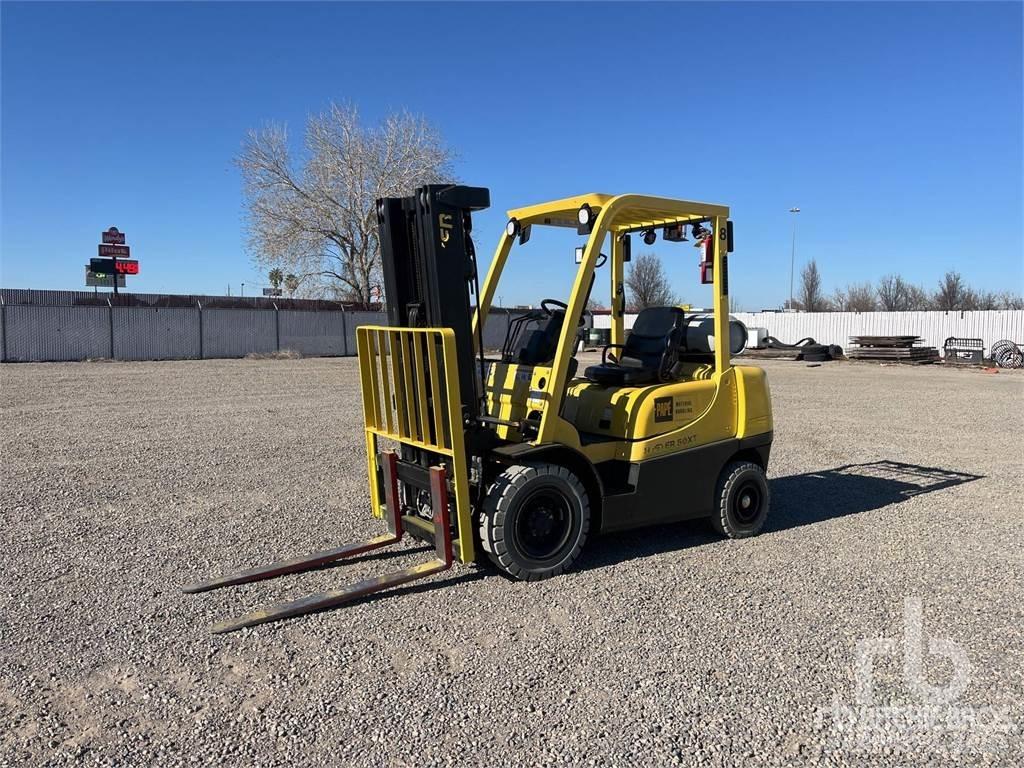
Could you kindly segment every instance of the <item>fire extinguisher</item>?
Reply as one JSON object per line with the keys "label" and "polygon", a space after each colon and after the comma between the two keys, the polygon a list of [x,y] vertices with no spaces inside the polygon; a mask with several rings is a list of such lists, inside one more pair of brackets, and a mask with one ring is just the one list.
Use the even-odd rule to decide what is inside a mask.
{"label": "fire extinguisher", "polygon": [[697,241],[694,246],[701,249],[701,260],[699,264],[700,272],[700,280],[702,284],[712,284],[714,279],[713,270],[713,254],[712,249],[713,241],[712,232],[704,229],[697,224],[694,228],[694,233],[697,237]]}

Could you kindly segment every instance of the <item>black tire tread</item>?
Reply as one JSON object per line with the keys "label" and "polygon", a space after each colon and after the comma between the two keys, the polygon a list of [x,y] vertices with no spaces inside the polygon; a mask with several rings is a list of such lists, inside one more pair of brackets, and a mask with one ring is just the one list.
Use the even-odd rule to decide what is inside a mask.
{"label": "black tire tread", "polygon": [[[508,467],[499,474],[484,500],[484,508],[479,521],[479,536],[482,547],[490,559],[499,569],[518,580],[535,581],[560,575],[570,567],[579,555],[588,537],[590,525],[589,500],[585,488],[579,479],[567,468],[555,464],[543,463],[527,463]],[[540,474],[552,474],[566,481],[578,494],[581,502],[583,514],[581,533],[578,540],[566,558],[558,565],[538,573],[525,570],[510,557],[505,541],[504,523],[507,512],[520,488],[529,480]]]}
{"label": "black tire tread", "polygon": [[[737,531],[730,523],[728,517],[728,502],[733,488],[742,474],[755,469],[763,478],[765,473],[761,466],[753,462],[747,461],[733,461],[726,465],[722,471],[716,485],[715,500],[715,508],[710,520],[713,529],[722,536],[733,539],[750,537],[758,534],[763,526],[764,522],[764,517],[756,529],[749,531]],[[764,487],[765,491],[764,506],[770,509],[770,489],[765,479]]]}

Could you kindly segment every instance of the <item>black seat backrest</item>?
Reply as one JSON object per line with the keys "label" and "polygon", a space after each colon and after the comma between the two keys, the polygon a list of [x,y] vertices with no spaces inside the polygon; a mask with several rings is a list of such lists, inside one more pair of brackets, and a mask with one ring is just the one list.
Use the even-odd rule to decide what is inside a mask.
{"label": "black seat backrest", "polygon": [[556,310],[549,316],[537,319],[537,327],[530,331],[528,336],[519,352],[516,362],[521,364],[534,366],[550,364],[554,359],[565,315],[564,310]]}
{"label": "black seat backrest", "polygon": [[682,308],[671,306],[644,308],[636,318],[621,355],[620,363],[658,370],[663,366],[663,356],[668,352],[673,352],[682,342],[681,336],[684,314]]}

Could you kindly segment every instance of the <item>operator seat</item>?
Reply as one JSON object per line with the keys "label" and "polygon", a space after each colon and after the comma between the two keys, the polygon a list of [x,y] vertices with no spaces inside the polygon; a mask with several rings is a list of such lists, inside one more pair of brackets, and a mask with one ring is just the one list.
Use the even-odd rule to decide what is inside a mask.
{"label": "operator seat", "polygon": [[535,319],[539,326],[531,330],[522,347],[518,352],[515,362],[532,366],[550,364],[554,359],[565,316],[564,310],[555,310],[548,316],[541,314]]}
{"label": "operator seat", "polygon": [[[677,379],[680,374],[680,354],[683,350],[685,338],[684,313],[681,308],[672,306],[646,308],[639,313],[624,345],[609,345],[604,348],[602,364],[586,367],[584,374],[585,378],[598,384],[608,386],[623,386],[644,384],[658,381],[665,382]],[[606,363],[607,351],[612,346],[622,347],[622,352],[617,363]]]}

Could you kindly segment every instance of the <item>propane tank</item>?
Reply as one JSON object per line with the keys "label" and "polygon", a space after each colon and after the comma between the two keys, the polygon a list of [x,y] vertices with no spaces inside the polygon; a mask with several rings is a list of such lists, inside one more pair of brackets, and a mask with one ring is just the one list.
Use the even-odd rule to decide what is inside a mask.
{"label": "propane tank", "polygon": [[[714,313],[697,313],[685,315],[686,343],[687,350],[692,352],[711,353],[715,351],[714,324]],[[748,334],[746,326],[740,321],[730,315],[729,320],[730,346],[730,354],[737,355],[745,349]]]}

